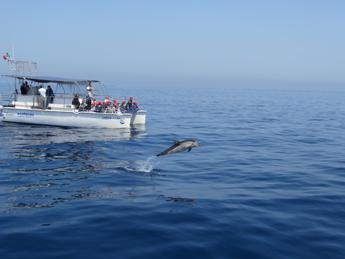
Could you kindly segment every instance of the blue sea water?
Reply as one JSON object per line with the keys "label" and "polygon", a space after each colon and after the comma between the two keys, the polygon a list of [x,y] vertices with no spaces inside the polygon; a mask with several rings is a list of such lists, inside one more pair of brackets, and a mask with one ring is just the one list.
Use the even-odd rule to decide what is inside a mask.
{"label": "blue sea water", "polygon": [[[276,258],[345,258],[345,91],[300,91],[218,88],[200,89],[180,88],[142,89],[138,87],[113,92],[118,95],[135,95],[148,111],[147,127],[121,131],[73,129],[0,123],[0,258]],[[174,139],[197,138],[202,146],[191,151],[158,158],[153,156],[172,144]]]}

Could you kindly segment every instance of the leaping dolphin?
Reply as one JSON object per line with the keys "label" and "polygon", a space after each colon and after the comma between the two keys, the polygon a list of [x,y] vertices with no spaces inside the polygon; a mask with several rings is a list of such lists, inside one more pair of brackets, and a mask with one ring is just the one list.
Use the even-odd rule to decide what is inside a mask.
{"label": "leaping dolphin", "polygon": [[200,146],[197,140],[193,139],[186,139],[188,140],[179,141],[175,141],[173,145],[167,149],[156,155],[159,156],[170,155],[170,154],[178,152],[182,152],[188,150],[189,153],[193,147],[198,147]]}

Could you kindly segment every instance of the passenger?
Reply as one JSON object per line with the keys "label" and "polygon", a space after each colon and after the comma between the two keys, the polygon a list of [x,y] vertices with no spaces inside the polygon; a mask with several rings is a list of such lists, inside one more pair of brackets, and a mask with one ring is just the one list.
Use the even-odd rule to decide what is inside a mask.
{"label": "passenger", "polygon": [[110,108],[110,111],[113,113],[117,112],[118,108],[118,104],[116,100],[113,100],[113,102]]}
{"label": "passenger", "polygon": [[101,101],[98,101],[97,103],[96,101],[95,112],[102,112],[103,108],[102,102]]}
{"label": "passenger", "polygon": [[126,108],[126,102],[127,101],[123,100],[120,106],[120,110],[121,112],[125,112]]}
{"label": "passenger", "polygon": [[115,113],[118,109],[119,107],[119,105],[115,99],[113,101],[113,109]]}
{"label": "passenger", "polygon": [[130,97],[126,105],[126,110],[128,111],[132,110],[133,102],[133,97]]}
{"label": "passenger", "polygon": [[85,104],[85,99],[81,98],[79,98],[80,106],[79,107],[79,111],[84,111],[85,110],[86,102]]}
{"label": "passenger", "polygon": [[106,96],[102,104],[103,105],[102,109],[102,113],[103,112],[109,113],[111,109],[111,102],[109,96]]}
{"label": "passenger", "polygon": [[80,105],[79,97],[78,94],[75,94],[75,95],[72,101],[72,105],[76,108],[74,109],[79,109]]}
{"label": "passenger", "polygon": [[23,95],[27,95],[27,90],[24,82],[23,82],[20,88],[21,94]]}
{"label": "passenger", "polygon": [[55,96],[54,92],[53,91],[53,90],[49,84],[47,87],[46,93],[47,97],[47,106],[49,103],[53,103]]}
{"label": "passenger", "polygon": [[102,101],[99,101],[98,104],[100,111],[100,112],[104,112],[104,107],[105,109],[104,104]]}
{"label": "passenger", "polygon": [[40,85],[38,90],[40,97],[41,101],[40,99],[42,109],[45,109],[46,107],[47,102],[46,99],[46,89],[41,85]]}
{"label": "passenger", "polygon": [[20,88],[21,94],[23,95],[27,95],[30,90],[30,88],[27,82],[25,82],[27,81],[23,82]]}
{"label": "passenger", "polygon": [[41,85],[40,84],[39,89],[38,91],[41,96],[46,97],[46,89]]}
{"label": "passenger", "polygon": [[89,82],[87,88],[87,93],[89,97],[93,100],[95,99],[94,96],[93,91],[93,87],[91,83],[92,82]]}
{"label": "passenger", "polygon": [[92,102],[92,101],[89,95],[87,95],[85,101],[86,105],[85,106],[85,110],[87,111],[91,110]]}
{"label": "passenger", "polygon": [[104,102],[103,102],[105,107],[107,107],[111,105],[111,102],[109,96],[106,96]]}
{"label": "passenger", "polygon": [[133,111],[135,111],[139,110],[139,107],[137,102],[134,102],[132,107]]}
{"label": "passenger", "polygon": [[31,89],[27,81],[24,82],[24,83],[26,91],[26,94],[30,94],[29,93]]}

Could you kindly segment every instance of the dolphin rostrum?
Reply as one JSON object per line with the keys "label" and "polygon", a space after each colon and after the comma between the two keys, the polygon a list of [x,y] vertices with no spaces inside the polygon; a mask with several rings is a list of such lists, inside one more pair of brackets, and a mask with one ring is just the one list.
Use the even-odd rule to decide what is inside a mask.
{"label": "dolphin rostrum", "polygon": [[196,139],[188,139],[187,140],[179,141],[175,141],[173,145],[167,149],[157,155],[158,156],[168,155],[173,153],[180,152],[188,150],[189,153],[193,147],[197,147],[200,146]]}

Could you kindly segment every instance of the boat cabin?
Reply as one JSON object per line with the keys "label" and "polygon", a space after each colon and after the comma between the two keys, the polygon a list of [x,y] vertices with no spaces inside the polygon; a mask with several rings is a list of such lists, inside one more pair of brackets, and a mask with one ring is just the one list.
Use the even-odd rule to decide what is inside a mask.
{"label": "boat cabin", "polygon": [[[34,76],[15,76],[9,75],[6,77],[11,77],[15,79],[15,95],[11,105],[16,108],[37,109],[59,110],[63,110],[67,111],[74,110],[72,103],[73,98],[77,93],[81,100],[87,96],[94,96],[94,83],[100,82],[96,80],[88,80],[72,79],[52,77]],[[46,91],[47,96],[46,101],[42,101],[42,96],[39,89],[42,88],[47,89],[48,85],[52,90],[54,97],[50,99]]]}

